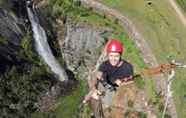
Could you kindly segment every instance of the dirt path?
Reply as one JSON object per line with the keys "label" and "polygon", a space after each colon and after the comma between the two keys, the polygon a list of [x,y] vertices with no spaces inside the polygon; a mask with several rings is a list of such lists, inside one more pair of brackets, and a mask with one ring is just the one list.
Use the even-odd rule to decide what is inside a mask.
{"label": "dirt path", "polygon": [[[119,12],[100,3],[94,0],[80,0],[83,6],[90,8],[95,12],[101,15],[113,20],[117,20],[120,25],[123,26],[123,27],[128,34],[130,38],[134,41],[137,47],[141,52],[141,56],[143,57],[145,63],[149,65],[150,66],[156,66],[158,63],[150,48],[148,44],[145,40],[143,36],[141,34],[137,29],[135,25],[125,16]],[[158,77],[156,80],[156,87],[158,90],[159,91],[163,91],[163,93],[166,93],[166,80],[161,78],[162,77]],[[173,99],[169,101],[169,105],[168,107],[171,113],[171,116],[174,118],[178,117],[177,116],[176,113],[176,109],[174,104]]]}
{"label": "dirt path", "polygon": [[180,5],[176,5],[178,4],[174,1],[176,0],[169,0],[170,5],[173,7],[177,14],[182,24],[186,27],[186,18],[183,13],[180,7],[178,6]]}

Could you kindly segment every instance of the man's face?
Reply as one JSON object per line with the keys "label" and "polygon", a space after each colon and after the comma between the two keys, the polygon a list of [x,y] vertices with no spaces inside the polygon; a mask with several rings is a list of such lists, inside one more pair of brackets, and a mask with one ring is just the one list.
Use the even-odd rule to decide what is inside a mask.
{"label": "man's face", "polygon": [[119,63],[120,59],[120,53],[115,52],[112,52],[108,53],[108,55],[109,61],[112,66],[115,66]]}

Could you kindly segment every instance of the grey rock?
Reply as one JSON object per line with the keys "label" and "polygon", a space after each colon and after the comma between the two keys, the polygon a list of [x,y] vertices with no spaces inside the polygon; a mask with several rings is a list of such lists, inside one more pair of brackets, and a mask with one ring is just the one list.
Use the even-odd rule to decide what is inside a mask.
{"label": "grey rock", "polygon": [[103,37],[104,34],[110,32],[111,35],[112,30],[101,30],[93,28],[89,26],[77,26],[73,28],[68,26],[69,29],[67,29],[68,32],[62,46],[62,52],[67,65],[72,71],[84,74],[84,75],[83,79],[86,75],[85,73],[89,71],[91,69],[93,69],[99,56],[101,52],[101,48],[102,48],[106,41]]}

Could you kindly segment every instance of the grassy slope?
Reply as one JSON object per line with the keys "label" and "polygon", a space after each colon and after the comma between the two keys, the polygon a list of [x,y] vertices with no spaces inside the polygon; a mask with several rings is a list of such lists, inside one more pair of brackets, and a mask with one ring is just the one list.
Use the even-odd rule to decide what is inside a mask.
{"label": "grassy slope", "polygon": [[176,1],[180,6],[183,10],[186,15],[186,0],[176,0]]}
{"label": "grassy slope", "polygon": [[[182,106],[184,107],[179,107],[178,111],[179,110],[180,111],[186,112],[186,110],[184,111],[182,110],[185,109],[186,109],[186,97],[185,98],[186,94],[186,91],[185,93],[186,87],[186,80],[182,79],[178,82],[177,80],[176,83],[174,86],[176,87],[173,88],[177,89],[175,90],[181,93],[184,93],[184,95],[182,94],[178,96],[176,96],[176,99],[180,100],[178,99],[183,99],[183,95],[184,96],[184,100],[177,101],[177,104],[180,106],[184,105]],[[175,1],[179,4],[182,9],[186,17],[186,0],[177,0]],[[185,71],[181,70],[180,71],[180,75],[179,73],[178,78],[183,78],[182,75],[184,75]],[[177,86],[181,86],[179,88]],[[186,113],[184,115],[185,118],[186,114],[185,116]]]}
{"label": "grassy slope", "polygon": [[71,95],[65,97],[60,99],[59,101],[59,105],[57,109],[55,110],[56,118],[75,118],[73,117],[78,116],[79,111],[78,110],[80,103],[81,102],[82,102],[83,97],[87,91],[86,90],[85,82],[81,81],[79,86],[80,87],[76,88],[75,89]]}
{"label": "grassy slope", "polygon": [[82,101],[83,97],[87,91],[86,91],[85,87],[86,88],[85,82],[81,81],[80,82],[80,83],[78,87],[76,89],[75,87],[73,91],[70,95],[63,97],[59,98],[58,103],[57,101],[56,105],[52,111],[44,113],[38,112],[34,112],[36,113],[32,114],[32,118],[74,118],[78,116],[79,112],[80,102]]}
{"label": "grassy slope", "polygon": [[[175,12],[168,3],[168,1],[167,0],[161,1],[163,0],[152,0],[151,5],[148,4],[149,0],[100,0],[100,2],[102,2],[107,5],[115,9],[116,9],[130,18],[135,24],[140,31],[141,31],[145,38],[148,42],[158,60],[158,61],[162,63],[167,61],[167,56],[172,56],[173,58],[180,59],[184,57],[186,52],[186,40],[184,39],[186,36],[186,31],[185,29],[180,22],[176,17]],[[186,113],[185,111],[186,107],[186,103],[183,98],[184,94],[186,94],[184,91],[186,91],[186,85],[185,87],[186,80],[183,78],[186,77],[184,71],[178,70],[177,76],[177,80],[174,81],[173,90],[174,88],[174,97],[176,101],[177,111],[179,116],[177,117],[182,118],[186,117]]]}

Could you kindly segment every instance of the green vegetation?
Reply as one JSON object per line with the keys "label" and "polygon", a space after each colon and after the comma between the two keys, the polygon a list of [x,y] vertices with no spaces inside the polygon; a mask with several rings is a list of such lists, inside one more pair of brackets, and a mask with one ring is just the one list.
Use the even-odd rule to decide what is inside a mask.
{"label": "green vegetation", "polygon": [[186,70],[182,70],[180,69],[178,70],[177,71],[176,76],[176,80],[174,80],[172,89],[174,93],[173,94],[176,101],[177,108],[177,112],[180,116],[180,118],[185,118],[186,116],[185,110],[186,108],[186,99],[185,101],[184,97],[186,94],[186,79],[185,79],[186,77],[185,72]]}
{"label": "green vegetation", "polygon": [[[184,27],[176,17],[175,13],[171,7],[171,6],[166,5],[169,4],[168,1],[164,1],[158,0],[154,1],[142,0],[135,0],[132,2],[129,0],[100,0],[100,2],[102,2],[110,7],[115,9],[119,11],[128,17],[137,27],[144,36],[147,41],[152,48],[157,58],[162,62],[166,62],[168,56],[171,56],[179,58],[183,57],[185,53],[183,49],[186,47],[182,44],[185,44],[186,42],[184,38],[186,35]],[[151,4],[147,3],[151,2]]]}
{"label": "green vegetation", "polygon": [[[81,113],[80,106],[81,105],[83,104],[81,103],[84,96],[87,92],[86,87],[86,85],[84,81],[80,80],[80,84],[75,89],[74,87],[73,92],[66,96],[59,98],[58,102],[56,103],[57,107],[50,112],[46,113],[37,112],[32,115],[32,118],[46,118],[44,117],[53,118],[62,118],[60,117],[67,118],[74,118],[79,116],[80,115],[88,115],[86,116],[90,115],[90,111],[88,106],[85,105],[82,110],[85,110],[82,112]],[[79,114],[82,113],[83,113],[84,114]]]}
{"label": "green vegetation", "polygon": [[79,115],[79,107],[84,97],[84,96],[87,92],[85,88],[86,88],[85,83],[85,81],[84,83],[81,79],[80,84],[77,89],[76,87],[75,89],[71,94],[60,99],[58,108],[55,110],[56,116],[56,118],[66,117],[67,118],[73,118]]}
{"label": "green vegetation", "polygon": [[183,10],[186,14],[186,0],[176,0],[176,1]]}
{"label": "green vegetation", "polygon": [[[17,54],[17,58],[20,60],[24,60],[33,64],[34,64],[35,67],[37,65],[42,67],[42,65],[44,69],[45,67],[46,73],[51,74],[52,74],[51,69],[49,67],[39,55],[36,51],[36,47],[34,45],[34,41],[32,35],[33,34],[29,31],[27,31],[27,32],[21,41],[21,48],[22,48]],[[61,55],[59,54],[61,54],[58,48],[59,48],[60,47],[56,44],[54,44],[55,42],[55,40],[53,40],[49,42],[53,50],[54,47],[57,50],[58,49],[57,56],[59,57],[57,57],[60,61],[61,63],[59,64],[63,65],[63,61]],[[41,72],[44,70],[40,69],[40,71],[38,70],[36,71],[40,72],[41,70]],[[30,72],[34,71],[36,70],[33,70]]]}
{"label": "green vegetation", "polygon": [[[14,66],[6,71],[4,74],[1,74],[0,79],[0,91],[1,89],[0,98],[0,103],[1,107],[0,111],[1,113],[1,117],[18,118],[23,117],[21,118],[26,118],[30,117],[32,112],[36,111],[37,109],[36,103],[39,95],[41,92],[46,91],[49,87],[50,83],[49,79],[47,80],[46,78],[51,78],[52,76],[48,74],[47,76],[46,72],[47,71],[43,72],[40,71],[45,69],[41,67],[33,67],[29,70],[26,69],[28,68],[22,67],[21,66],[21,65],[18,67]],[[33,71],[30,70],[36,70],[38,71]],[[24,72],[21,71],[25,70]],[[30,72],[28,71],[31,71],[31,74]],[[43,78],[41,77],[42,75],[43,77]]]}
{"label": "green vegetation", "polygon": [[19,51],[17,55],[17,58],[24,60],[30,61],[30,62],[40,65],[45,64],[42,62],[41,61],[38,55],[35,51],[34,48],[35,48],[34,46],[34,42],[33,44],[34,40],[33,42],[32,38],[33,40],[32,33],[28,31],[21,41],[21,46],[22,50]]}
{"label": "green vegetation", "polygon": [[6,40],[4,37],[0,37],[0,44],[6,44],[4,45],[8,44],[7,38]]}
{"label": "green vegetation", "polygon": [[10,9],[12,6],[12,4],[10,0],[0,0],[0,8]]}
{"label": "green vegetation", "polygon": [[85,8],[86,13],[87,11],[86,15],[83,15],[83,12],[82,15],[80,15],[78,19],[79,19],[78,22],[87,22],[88,24],[92,24],[94,26],[99,28],[100,27],[108,27],[114,29],[115,31],[122,32],[123,30],[121,26],[117,24],[114,23],[114,21],[112,21],[106,18],[95,13],[88,9],[86,10]]}
{"label": "green vegetation", "polygon": [[120,32],[122,31],[122,27],[118,25],[112,21],[109,20],[93,12],[92,11],[91,9],[83,8],[80,3],[80,2],[73,0],[65,0],[67,1],[59,0],[49,0],[48,6],[45,8],[47,8],[46,12],[51,15],[48,15],[52,17],[55,19],[59,18],[59,19],[64,21],[67,18],[71,19],[71,21],[75,23],[86,22],[89,24],[100,27],[105,26],[111,27],[111,28],[119,30]]}
{"label": "green vegetation", "polygon": [[[157,116],[158,118],[162,117],[163,112],[164,108],[164,101],[165,103],[164,98],[161,94],[162,93],[154,93],[155,97],[155,99],[150,99],[148,102],[148,104],[156,106],[156,109],[158,113],[157,115],[159,116]],[[166,112],[164,117],[167,118],[171,118],[171,117],[168,112]]]}
{"label": "green vegetation", "polygon": [[80,3],[78,1],[72,0],[48,0],[49,2],[48,1],[48,5],[47,9],[50,11],[47,11],[51,13],[50,14],[54,19],[59,18],[61,18],[61,20],[66,20],[66,18],[69,18],[74,20],[80,15],[81,15],[83,9],[83,14],[87,14],[86,13],[82,7],[80,7]]}
{"label": "green vegetation", "polygon": [[[55,79],[51,73],[50,69],[46,66],[45,65],[34,50],[32,40],[32,35],[29,31],[22,40],[20,49],[15,58],[19,61],[13,65],[9,66],[7,66],[7,70],[4,72],[0,74],[0,102],[1,110],[0,108],[1,116],[1,117],[18,118],[27,118],[31,117],[31,113],[35,112],[38,109],[37,104],[38,98],[41,93],[48,90],[50,85],[51,85],[51,79]],[[7,44],[7,46],[9,45],[6,40],[2,38],[1,37],[1,42],[3,39],[3,43]]]}
{"label": "green vegetation", "polygon": [[73,0],[64,0],[66,1],[60,0],[49,0],[49,4],[52,10],[52,14],[55,18],[59,17],[63,16],[61,17],[66,17],[67,13],[69,13],[70,14],[73,10],[74,9],[73,4]]}
{"label": "green vegetation", "polygon": [[[186,44],[185,36],[186,38],[186,32],[185,28],[180,22],[175,13],[176,13],[169,4],[167,0],[161,1],[163,0],[132,0],[134,1],[128,0],[99,0],[99,1],[112,8],[117,10],[122,13],[126,16],[136,25],[138,30],[141,32],[152,49],[155,55],[160,63],[167,63],[167,60],[168,56],[171,56],[175,59],[181,59],[185,58],[186,48],[184,44]],[[186,109],[186,102],[183,101],[183,97],[185,94],[186,88],[184,88],[185,84],[185,78],[184,80],[185,75],[184,73],[180,73],[180,71],[177,71],[177,78],[174,82],[174,85],[173,90],[175,90],[174,94],[173,94],[176,102],[178,117],[182,118],[186,117],[186,112],[182,109]],[[185,1],[183,0],[177,0],[180,5],[185,8]]]}

